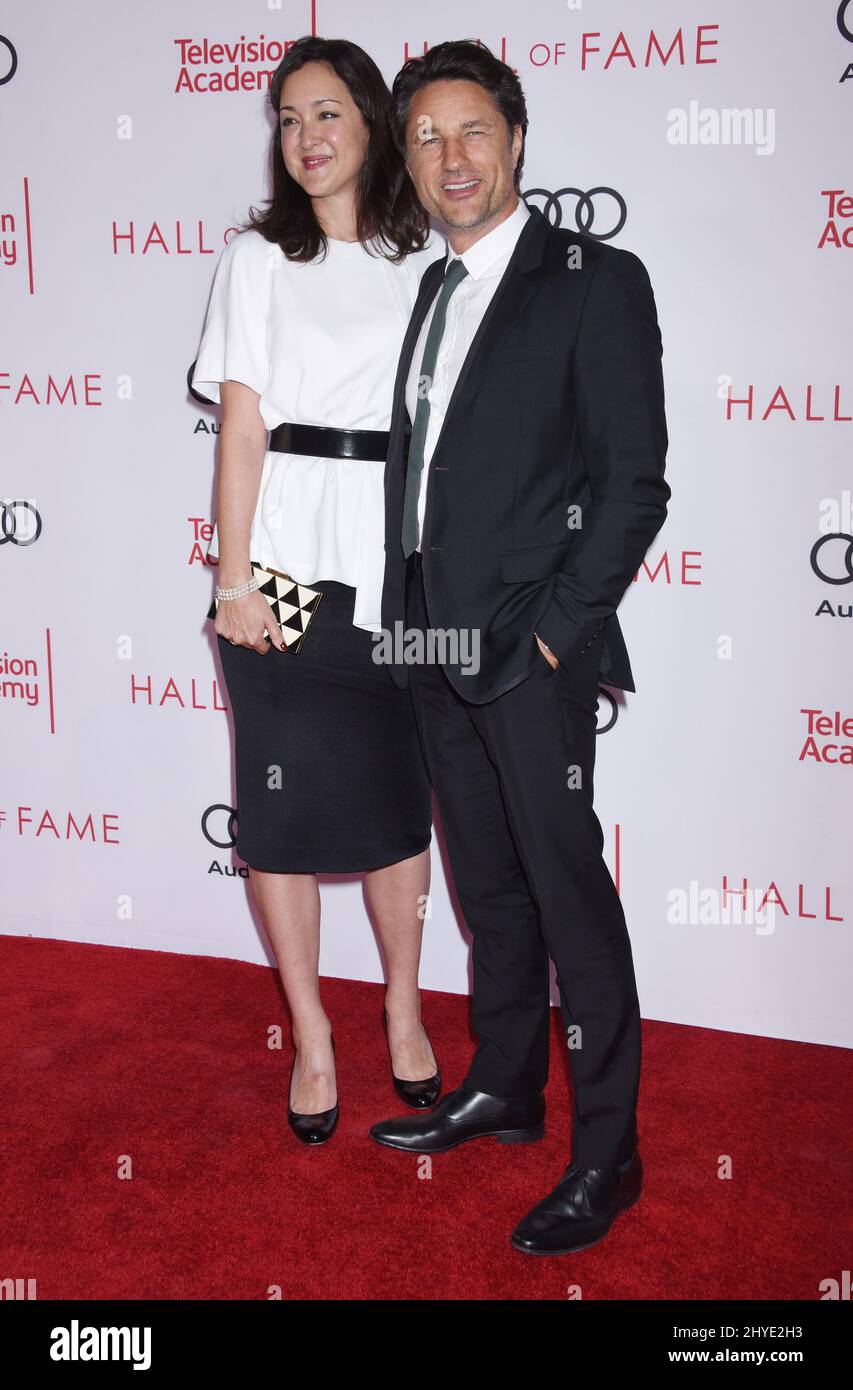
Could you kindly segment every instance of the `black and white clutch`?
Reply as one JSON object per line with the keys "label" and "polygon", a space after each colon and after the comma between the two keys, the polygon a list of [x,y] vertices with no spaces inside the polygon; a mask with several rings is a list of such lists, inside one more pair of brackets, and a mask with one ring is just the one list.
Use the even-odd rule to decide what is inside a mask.
{"label": "black and white clutch", "polygon": [[[280,628],[287,652],[295,654],[301,650],[309,628],[322,598],[322,592],[299,583],[285,573],[250,562],[253,575],[259,582],[259,591],[265,597]],[[207,616],[211,619],[215,618],[219,601],[215,597]],[[264,637],[270,636],[265,628]]]}

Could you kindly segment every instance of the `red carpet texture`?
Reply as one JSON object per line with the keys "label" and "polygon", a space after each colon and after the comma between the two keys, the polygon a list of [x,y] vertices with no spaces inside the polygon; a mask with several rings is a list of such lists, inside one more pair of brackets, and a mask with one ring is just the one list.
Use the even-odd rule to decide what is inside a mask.
{"label": "red carpet texture", "polygon": [[[0,937],[2,1100],[0,1104],[0,1278],[36,1279],[38,1299],[268,1299],[419,1299],[819,1299],[821,1281],[841,1278],[851,1256],[851,1052],[839,1049],[646,1021],[638,1132],[645,1169],[645,1194],[598,1246],[574,1256],[535,1258],[514,1251],[507,1242],[514,1223],[555,1184],[569,1158],[569,1082],[556,1009],[545,1140],[529,1146],[506,1146],[482,1139],[433,1158],[428,1177],[424,1159],[382,1148],[367,1138],[370,1124],[405,1109],[391,1088],[380,986],[328,979],[321,986],[335,1032],[341,1121],[329,1144],[307,1149],[292,1134],[285,1119],[291,1063],[288,1019],[275,970],[221,959],[18,937]],[[462,1081],[472,1048],[465,997],[425,992],[422,1011],[448,1090]],[[283,1049],[269,1050],[268,1035],[283,1025]],[[718,1176],[727,1155],[732,1179]]]}

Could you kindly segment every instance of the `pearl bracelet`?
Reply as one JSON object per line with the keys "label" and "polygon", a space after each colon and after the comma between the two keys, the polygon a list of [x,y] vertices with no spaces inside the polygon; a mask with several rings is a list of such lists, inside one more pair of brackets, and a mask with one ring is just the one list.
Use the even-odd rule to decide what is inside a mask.
{"label": "pearl bracelet", "polygon": [[259,581],[256,576],[236,586],[222,587],[217,585],[215,595],[217,600],[233,600],[245,596],[259,588]]}

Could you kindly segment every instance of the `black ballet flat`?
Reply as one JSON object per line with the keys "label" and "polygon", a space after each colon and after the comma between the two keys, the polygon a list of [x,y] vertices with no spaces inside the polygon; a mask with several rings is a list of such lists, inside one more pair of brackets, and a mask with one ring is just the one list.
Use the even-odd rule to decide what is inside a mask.
{"label": "black ballet flat", "polygon": [[[439,1070],[433,1077],[417,1080],[403,1080],[395,1076],[392,1067],[391,1074],[394,1087],[399,1097],[408,1105],[414,1108],[423,1109],[431,1107],[436,1101],[441,1090],[441,1076]],[[387,1009],[383,1009],[383,1018],[387,1034],[388,1015]]]}
{"label": "black ballet flat", "polygon": [[[339,1113],[338,1103],[328,1110],[311,1114],[292,1111],[288,1102],[288,1121],[292,1130],[301,1141],[310,1145],[318,1145],[327,1141],[331,1136],[337,1124]],[[330,1042],[334,1052],[335,1044],[333,1036]]]}

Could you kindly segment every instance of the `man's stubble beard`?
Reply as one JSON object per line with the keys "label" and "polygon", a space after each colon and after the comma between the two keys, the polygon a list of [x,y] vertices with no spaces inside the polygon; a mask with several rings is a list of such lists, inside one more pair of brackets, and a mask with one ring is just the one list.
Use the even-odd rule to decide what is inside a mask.
{"label": "man's stubble beard", "polygon": [[473,230],[494,219],[502,213],[516,192],[514,183],[510,182],[505,198],[496,209],[489,199],[482,214],[467,222],[454,221],[446,215],[439,204],[439,215],[449,228],[459,231],[466,231]]}

